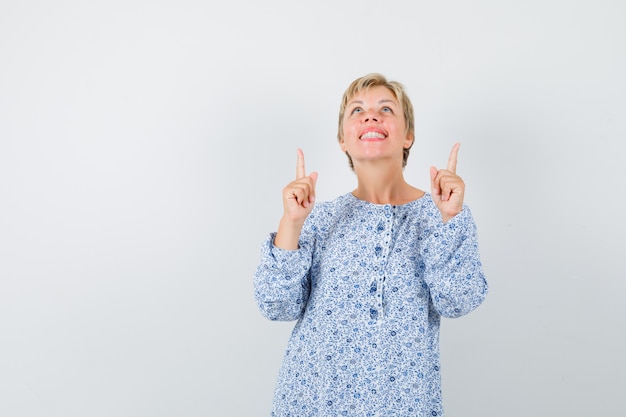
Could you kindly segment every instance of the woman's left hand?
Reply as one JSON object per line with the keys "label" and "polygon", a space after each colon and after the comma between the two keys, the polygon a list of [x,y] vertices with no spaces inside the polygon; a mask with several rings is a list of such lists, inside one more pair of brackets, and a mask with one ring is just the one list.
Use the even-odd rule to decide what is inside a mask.
{"label": "woman's left hand", "polygon": [[458,143],[453,146],[451,151],[446,169],[439,170],[433,166],[430,167],[431,186],[431,192],[432,198],[441,213],[443,222],[446,222],[456,215],[462,210],[465,186],[464,182],[456,173],[457,157],[460,144]]}

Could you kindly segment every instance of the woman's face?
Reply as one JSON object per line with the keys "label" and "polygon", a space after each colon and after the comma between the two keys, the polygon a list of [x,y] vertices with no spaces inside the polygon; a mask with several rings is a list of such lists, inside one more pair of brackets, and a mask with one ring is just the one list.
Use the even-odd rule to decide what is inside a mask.
{"label": "woman's face", "polygon": [[382,86],[375,86],[349,100],[345,110],[343,122],[343,139],[340,145],[343,151],[348,153],[352,159],[355,166],[366,161],[373,161],[383,159],[397,159],[399,164],[402,165],[403,149],[409,147],[413,140],[412,135],[407,134],[403,111],[399,103],[390,90]]}

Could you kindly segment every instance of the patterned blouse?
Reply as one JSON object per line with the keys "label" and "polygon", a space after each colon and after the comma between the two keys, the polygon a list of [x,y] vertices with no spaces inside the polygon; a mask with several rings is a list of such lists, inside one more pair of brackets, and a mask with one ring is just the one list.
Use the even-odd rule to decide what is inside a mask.
{"label": "patterned blouse", "polygon": [[445,224],[430,195],[400,206],[375,204],[360,200],[348,193],[330,202],[317,203],[303,226],[297,250],[283,250],[272,245],[275,234],[270,234],[262,247],[262,257],[254,278],[255,296],[262,314],[270,320],[297,320],[286,349],[275,392],[272,413],[274,417],[345,416],[442,416],[439,347],[440,317],[459,317],[478,307],[484,299],[488,288],[480,263],[475,224],[467,207]]}

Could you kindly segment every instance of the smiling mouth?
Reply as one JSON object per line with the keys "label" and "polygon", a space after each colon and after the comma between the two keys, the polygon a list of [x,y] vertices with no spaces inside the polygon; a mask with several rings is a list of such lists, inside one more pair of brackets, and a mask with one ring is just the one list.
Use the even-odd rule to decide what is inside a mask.
{"label": "smiling mouth", "polygon": [[374,131],[369,131],[371,132],[367,132],[360,137],[361,140],[368,140],[375,139],[373,140],[385,139],[386,135],[382,133]]}

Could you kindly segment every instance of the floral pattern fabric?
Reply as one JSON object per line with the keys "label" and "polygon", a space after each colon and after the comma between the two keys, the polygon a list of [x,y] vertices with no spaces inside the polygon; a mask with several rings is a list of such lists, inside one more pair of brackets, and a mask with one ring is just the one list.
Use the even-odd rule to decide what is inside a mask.
{"label": "floral pattern fabric", "polygon": [[439,340],[440,317],[458,317],[470,312],[483,302],[488,289],[480,261],[475,224],[467,207],[445,224],[430,195],[400,206],[379,205],[360,200],[349,193],[329,202],[317,203],[303,226],[297,251],[282,250],[273,245],[274,233],[262,245],[262,257],[254,278],[255,297],[263,315],[272,320],[297,320],[286,349],[276,388],[271,415],[276,417],[377,416],[443,416],[440,377]]}

